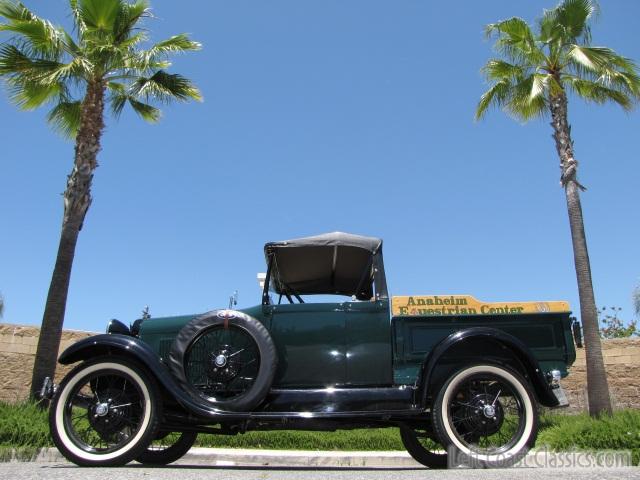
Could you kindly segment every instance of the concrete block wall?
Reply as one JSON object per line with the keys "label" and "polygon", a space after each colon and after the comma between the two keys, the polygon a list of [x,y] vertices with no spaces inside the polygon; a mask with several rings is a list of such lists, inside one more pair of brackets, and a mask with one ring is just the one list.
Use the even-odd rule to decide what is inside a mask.
{"label": "concrete block wall", "polygon": [[[603,355],[613,407],[617,409],[628,408],[640,409],[640,338],[628,338],[624,339],[602,340]],[[577,349],[576,360],[570,370],[569,376],[561,382],[567,392],[570,404],[569,411],[574,412],[587,411],[586,372],[585,349]]]}
{"label": "concrete block wall", "polygon": [[[40,329],[32,326],[5,324],[0,323],[0,401],[13,402],[22,400],[28,396],[35,355]],[[92,332],[88,332],[65,330],[62,335],[60,352],[80,339],[96,334]],[[56,382],[59,382],[62,378],[72,367],[63,367],[59,365],[56,371]]]}
{"label": "concrete block wall", "polygon": [[[36,327],[0,323],[0,401],[14,402],[22,400],[28,395],[34,359],[40,329]],[[640,408],[640,339],[619,339],[603,341],[603,352],[614,408]],[[578,349],[576,361],[570,371],[570,375],[562,382],[571,404],[567,411],[572,412],[586,411],[587,405],[586,380],[586,371],[584,349]],[[63,332],[60,352],[72,343],[97,333],[67,330]],[[56,383],[73,367],[63,367],[59,365],[56,372]]]}

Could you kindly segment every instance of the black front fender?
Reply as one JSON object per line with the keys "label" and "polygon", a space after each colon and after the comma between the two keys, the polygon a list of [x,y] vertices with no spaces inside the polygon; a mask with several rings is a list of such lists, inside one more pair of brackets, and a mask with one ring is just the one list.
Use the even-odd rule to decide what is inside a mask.
{"label": "black front fender", "polygon": [[[537,360],[529,348],[517,338],[501,330],[488,327],[474,327],[453,333],[437,344],[426,358],[422,366],[420,390],[420,398],[422,406],[426,406],[428,396],[437,394],[433,389],[439,387],[434,382],[434,372],[446,355],[451,353],[454,348],[465,348],[476,342],[487,346],[480,351],[486,351],[488,358],[497,351],[504,349],[517,360],[519,370],[531,384],[540,403],[546,407],[557,407],[559,403],[541,369]],[[477,361],[482,361],[483,357],[478,357]]]}
{"label": "black front fender", "polygon": [[153,366],[164,368],[158,355],[145,343],[135,337],[119,334],[101,334],[95,336],[89,337],[79,341],[70,346],[62,353],[58,359],[59,363],[66,365],[92,358],[99,355],[120,354],[130,355],[149,367]]}

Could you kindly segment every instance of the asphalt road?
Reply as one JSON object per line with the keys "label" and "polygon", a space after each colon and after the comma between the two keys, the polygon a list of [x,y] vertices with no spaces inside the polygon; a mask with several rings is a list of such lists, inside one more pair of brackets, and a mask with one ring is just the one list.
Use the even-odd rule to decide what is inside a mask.
{"label": "asphalt road", "polygon": [[461,469],[441,471],[431,471],[421,468],[393,468],[379,469],[357,468],[304,468],[248,467],[210,467],[198,465],[177,465],[160,468],[151,468],[134,465],[121,468],[80,468],[68,463],[4,463],[0,464],[0,480],[28,480],[32,479],[63,480],[127,480],[131,479],[186,480],[205,479],[228,480],[388,480],[394,476],[403,480],[445,479],[466,480],[539,480],[552,478],[566,480],[595,480],[599,479],[616,480],[640,479],[640,468],[635,467],[614,469],[598,468],[563,468],[559,469],[543,468],[515,468],[500,470],[475,470]]}

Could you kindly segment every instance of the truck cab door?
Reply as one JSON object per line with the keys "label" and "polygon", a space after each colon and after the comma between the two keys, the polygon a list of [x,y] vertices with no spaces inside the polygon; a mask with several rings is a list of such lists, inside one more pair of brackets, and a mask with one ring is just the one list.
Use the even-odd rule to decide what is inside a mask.
{"label": "truck cab door", "polygon": [[271,317],[270,324],[270,332],[278,352],[278,367],[273,386],[276,388],[281,387],[319,388],[339,386],[345,386],[347,379],[346,332],[346,314],[343,303],[302,303],[300,304],[283,304],[266,306]]}
{"label": "truck cab door", "polygon": [[373,301],[346,302],[342,304],[346,315],[346,383],[350,386],[390,386],[393,382],[392,359],[392,342],[388,299]]}

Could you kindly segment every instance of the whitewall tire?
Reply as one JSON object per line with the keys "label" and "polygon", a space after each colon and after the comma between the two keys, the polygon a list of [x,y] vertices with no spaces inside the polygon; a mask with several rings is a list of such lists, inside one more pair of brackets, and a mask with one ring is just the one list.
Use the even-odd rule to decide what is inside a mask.
{"label": "whitewall tire", "polygon": [[434,429],[438,437],[451,455],[455,454],[457,459],[450,459],[450,464],[458,462],[471,466],[484,467],[503,467],[510,466],[522,459],[535,442],[538,428],[538,410],[536,400],[530,385],[518,372],[507,367],[487,364],[467,366],[453,374],[440,390],[434,402],[432,413]]}
{"label": "whitewall tire", "polygon": [[50,407],[49,420],[52,438],[56,446],[67,459],[81,466],[119,466],[125,464],[142,454],[156,434],[161,405],[157,384],[144,370],[130,360],[117,357],[102,357],[85,362],[74,369],[63,379]]}

